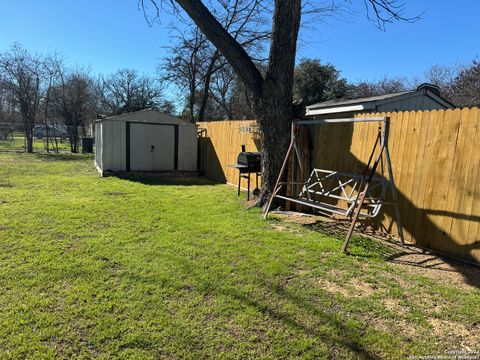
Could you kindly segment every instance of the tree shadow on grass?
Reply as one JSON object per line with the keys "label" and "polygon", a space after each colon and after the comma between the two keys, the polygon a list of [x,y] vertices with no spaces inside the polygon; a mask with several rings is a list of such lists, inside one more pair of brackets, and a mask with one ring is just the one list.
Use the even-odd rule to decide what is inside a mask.
{"label": "tree shadow on grass", "polygon": [[[261,313],[277,321],[302,332],[309,336],[312,336],[327,344],[329,349],[337,349],[342,348],[352,352],[359,358],[364,359],[379,359],[380,357],[365,348],[360,344],[359,340],[363,334],[362,330],[351,325],[341,314],[333,312],[332,310],[322,309],[313,303],[291,293],[283,290],[276,286],[270,285],[270,289],[276,297],[280,298],[282,301],[299,308],[301,312],[306,312],[315,319],[316,326],[309,325],[301,321],[301,317],[292,312],[288,312],[270,304],[264,300],[258,300],[247,296],[239,292],[227,293],[249,307],[253,307]],[[329,329],[325,331],[318,330],[318,324]]]}
{"label": "tree shadow on grass", "polygon": [[83,154],[63,153],[35,153],[35,156],[40,159],[46,161],[85,161],[85,159],[89,159],[90,157],[93,161],[93,155],[91,154]]}
{"label": "tree shadow on grass", "polygon": [[[349,255],[367,258],[381,258],[386,260],[398,253],[398,250],[393,247],[389,246],[394,244],[385,239],[381,239],[381,241],[377,241],[367,237],[358,235],[358,233],[352,236],[348,253]],[[312,231],[318,232],[338,240],[339,243],[343,242],[348,230],[349,222],[338,220],[340,221],[332,221],[326,222],[318,221],[312,224],[305,224],[303,226]]]}
{"label": "tree shadow on grass", "polygon": [[[467,265],[453,257],[456,256],[468,260],[474,261],[474,253],[480,249],[480,239],[467,244],[463,238],[459,235],[454,236],[431,220],[432,215],[445,217],[445,221],[454,222],[467,221],[476,222],[480,221],[480,217],[476,215],[450,212],[439,209],[431,209],[416,206],[407,194],[397,191],[398,200],[401,212],[404,232],[408,232],[416,244],[424,248],[431,248],[440,260],[462,274],[467,283],[480,289],[479,275],[469,270],[472,266]],[[365,168],[366,163],[351,152],[354,129],[354,123],[341,124],[329,134],[324,127],[321,132],[322,136],[312,140],[308,138],[309,144],[302,144],[299,148],[320,149],[326,153],[320,158],[312,158],[309,166],[310,170],[314,167],[339,171],[361,173]],[[362,232],[371,227],[377,233],[391,234],[394,221],[390,221],[388,227],[383,224],[386,218],[395,219],[396,215],[393,206],[384,206],[377,218],[365,223]],[[410,246],[405,246],[405,252],[399,251],[386,257],[388,261],[398,260],[406,254],[409,254]],[[451,256],[441,254],[448,251]],[[361,246],[368,246],[369,240]],[[343,239],[344,235],[334,237]],[[415,260],[411,264],[415,267]],[[395,158],[394,163],[394,173],[395,171]],[[437,161],[432,158],[432,162]],[[391,138],[390,140],[399,141]]]}
{"label": "tree shadow on grass", "polygon": [[219,185],[219,183],[201,176],[195,177],[190,177],[168,176],[169,175],[161,176],[127,176],[118,175],[117,178],[127,181],[152,186],[206,186]]}
{"label": "tree shadow on grass", "polygon": [[[343,354],[348,353],[355,358],[364,359],[380,359],[381,357],[365,347],[361,342],[367,327],[359,321],[355,324],[348,315],[343,315],[338,305],[324,306],[315,302],[315,299],[297,295],[295,291],[288,290],[274,281],[270,275],[264,274],[260,271],[255,279],[247,284],[248,290],[244,291],[240,288],[231,286],[225,287],[220,279],[213,281],[207,280],[201,275],[195,262],[186,260],[181,266],[175,269],[178,277],[183,279],[182,284],[163,278],[159,282],[156,276],[141,275],[137,273],[124,274],[137,284],[144,283],[151,285],[158,285],[162,287],[201,294],[208,297],[212,295],[221,298],[229,298],[245,307],[255,309],[259,314],[258,319],[268,318],[273,323],[265,324],[265,331],[276,323],[303,334],[320,342],[319,347],[326,346],[333,357],[339,352]],[[300,356],[303,354],[290,354],[290,356]],[[248,341],[246,337],[237,341]],[[255,289],[252,293],[252,285]]]}
{"label": "tree shadow on grass", "polygon": [[[428,270],[438,270],[440,277],[442,272],[456,272],[460,273],[469,285],[480,288],[480,267],[465,262],[465,261],[437,253],[433,250],[424,250],[415,246],[401,245],[396,241],[379,236],[366,227],[360,231],[370,237],[362,236],[356,234],[352,237],[349,249],[348,256],[372,259],[378,258],[390,263],[421,268]],[[338,239],[339,243],[344,241],[349,225],[348,221],[330,222],[325,222],[319,221],[313,224],[308,224],[304,225],[307,229]]]}

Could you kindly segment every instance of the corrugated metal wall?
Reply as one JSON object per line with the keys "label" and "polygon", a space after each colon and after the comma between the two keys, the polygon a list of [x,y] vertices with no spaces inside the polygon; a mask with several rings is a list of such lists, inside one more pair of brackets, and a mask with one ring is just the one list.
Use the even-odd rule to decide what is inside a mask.
{"label": "corrugated metal wall", "polygon": [[102,159],[103,157],[102,153],[103,151],[102,129],[102,123],[96,121],[95,126],[95,161],[97,165],[100,169],[102,169],[103,163]]}
{"label": "corrugated metal wall", "polygon": [[417,96],[413,96],[403,99],[396,101],[391,102],[378,106],[377,109],[378,112],[387,112],[410,111],[411,109],[422,110],[430,110],[434,109],[439,110],[445,109],[445,107],[441,104],[431,98],[427,96],[422,94],[418,94]]}
{"label": "corrugated metal wall", "polygon": [[[101,132],[97,135],[96,142],[96,152],[97,164],[105,171],[126,171],[126,155],[127,149],[126,136],[126,122],[128,121],[152,124],[160,126],[165,122],[170,130],[173,125],[178,125],[178,170],[194,171],[197,170],[197,127],[193,124],[187,123],[171,116],[166,117],[156,116],[157,112],[154,111],[150,112],[139,112],[135,118],[134,113],[112,119],[107,119],[97,123],[97,128],[101,124]],[[137,139],[139,145],[142,141],[141,139]],[[174,157],[174,151],[170,156]],[[130,145],[135,146],[135,144]]]}
{"label": "corrugated metal wall", "polygon": [[179,137],[178,160],[178,169],[180,170],[193,171],[197,170],[197,154],[198,148],[197,131],[197,127],[189,124],[187,125],[179,125]]}
{"label": "corrugated metal wall", "polygon": [[114,171],[125,170],[126,166],[125,154],[126,152],[126,138],[125,121],[103,121],[103,170],[106,171],[110,170]]}

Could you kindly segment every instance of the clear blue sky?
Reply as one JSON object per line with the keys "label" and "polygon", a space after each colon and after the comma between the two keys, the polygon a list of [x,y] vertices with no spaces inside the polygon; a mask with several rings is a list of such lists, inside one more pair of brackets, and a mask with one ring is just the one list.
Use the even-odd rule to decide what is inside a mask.
{"label": "clear blue sky", "polygon": [[[298,57],[316,57],[333,64],[342,71],[342,75],[351,81],[374,79],[387,75],[403,75],[407,76],[422,75],[425,69],[434,64],[450,65],[467,63],[480,54],[480,26],[478,20],[480,12],[480,0],[405,0],[408,14],[414,15],[426,10],[421,20],[413,24],[397,23],[388,25],[386,33],[379,31],[371,22],[367,21],[363,9],[363,0],[351,0],[358,11],[358,15],[350,15],[341,20],[330,19],[328,24],[317,23],[303,30]],[[153,74],[160,58],[166,56],[165,46],[169,45],[169,35],[167,26],[173,19],[168,16],[163,17],[161,25],[148,26],[135,0],[0,0],[0,51],[6,50],[15,40],[30,50],[40,52],[58,51],[63,53],[69,63],[87,65],[96,73],[108,73],[122,67],[134,68],[143,73]]]}

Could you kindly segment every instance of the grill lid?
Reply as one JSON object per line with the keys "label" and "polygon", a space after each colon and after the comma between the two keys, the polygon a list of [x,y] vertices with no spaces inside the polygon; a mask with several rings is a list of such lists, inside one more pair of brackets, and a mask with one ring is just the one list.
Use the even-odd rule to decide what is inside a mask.
{"label": "grill lid", "polygon": [[261,162],[261,153],[259,152],[240,152],[237,159],[237,163],[241,165],[254,166],[260,166]]}

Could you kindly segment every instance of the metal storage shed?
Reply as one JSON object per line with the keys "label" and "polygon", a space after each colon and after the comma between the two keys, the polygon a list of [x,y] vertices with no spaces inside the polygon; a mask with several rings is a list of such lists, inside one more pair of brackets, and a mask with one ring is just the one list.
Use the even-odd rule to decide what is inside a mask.
{"label": "metal storage shed", "polygon": [[128,172],[192,171],[197,171],[197,126],[189,122],[153,109],[147,109],[140,111],[129,113],[97,120],[95,124],[95,164],[99,172],[103,175]]}

